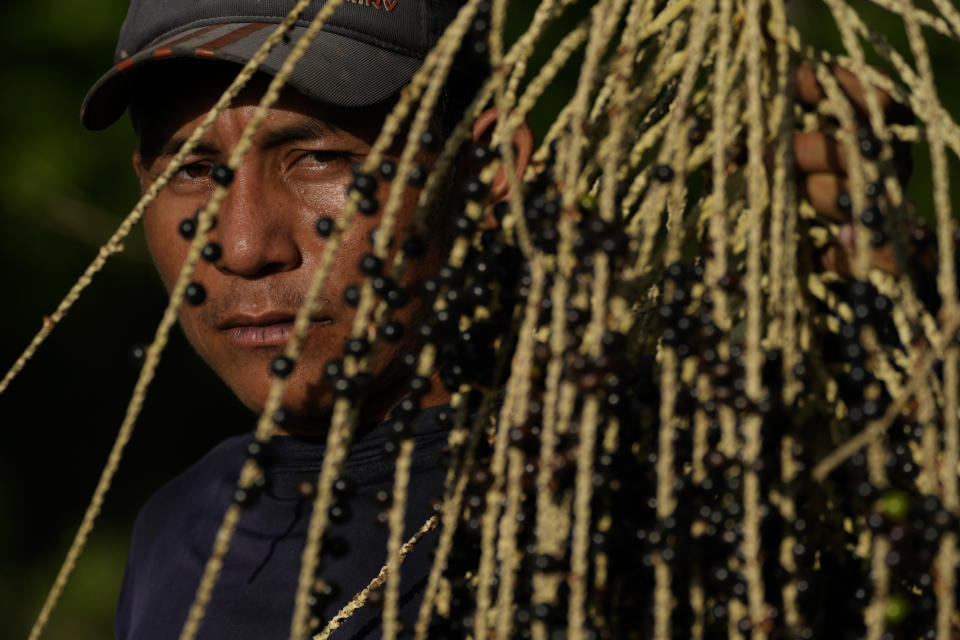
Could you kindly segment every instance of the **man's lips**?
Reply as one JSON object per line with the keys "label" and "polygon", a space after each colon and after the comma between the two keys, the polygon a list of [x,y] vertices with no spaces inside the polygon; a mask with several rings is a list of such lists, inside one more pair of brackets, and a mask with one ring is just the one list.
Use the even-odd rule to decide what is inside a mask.
{"label": "man's lips", "polygon": [[[219,331],[225,335],[229,341],[238,346],[263,347],[273,347],[285,345],[293,335],[295,314],[284,312],[275,312],[258,315],[232,315],[218,325]],[[313,317],[310,321],[309,331],[331,324],[332,320],[326,317]]]}

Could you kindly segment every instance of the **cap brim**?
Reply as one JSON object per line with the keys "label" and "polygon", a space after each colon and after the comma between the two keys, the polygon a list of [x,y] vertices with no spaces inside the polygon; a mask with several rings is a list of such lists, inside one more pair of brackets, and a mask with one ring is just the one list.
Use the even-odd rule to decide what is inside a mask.
{"label": "cap brim", "polygon": [[[392,96],[408,83],[422,63],[420,58],[376,46],[323,29],[311,43],[306,53],[296,66],[287,84],[309,98],[319,102],[344,107],[372,105]],[[85,98],[81,111],[81,122],[89,130],[99,130],[107,127],[121,117],[129,104],[133,77],[166,60],[175,59],[219,60],[242,64],[247,63],[275,28],[276,24],[247,22],[196,27],[164,38],[115,65],[97,81]],[[307,27],[295,26],[290,31],[289,38],[277,44],[258,69],[274,76]]]}

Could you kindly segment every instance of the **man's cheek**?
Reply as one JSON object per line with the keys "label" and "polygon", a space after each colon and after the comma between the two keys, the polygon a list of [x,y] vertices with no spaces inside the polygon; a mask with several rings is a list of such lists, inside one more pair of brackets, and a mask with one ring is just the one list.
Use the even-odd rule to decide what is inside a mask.
{"label": "man's cheek", "polygon": [[162,281],[168,292],[172,290],[184,262],[189,245],[189,241],[179,236],[174,227],[174,234],[162,226],[162,221],[154,219],[145,221],[145,235],[149,251]]}
{"label": "man's cheek", "polygon": [[219,362],[220,359],[215,352],[215,346],[209,343],[203,333],[199,329],[196,310],[185,305],[181,310],[179,316],[180,324],[188,341],[200,357],[209,365],[216,370],[220,371]]}
{"label": "man's cheek", "polygon": [[291,185],[291,189],[296,196],[297,200],[309,210],[321,215],[340,215],[346,206],[348,182],[321,183],[304,181]]}

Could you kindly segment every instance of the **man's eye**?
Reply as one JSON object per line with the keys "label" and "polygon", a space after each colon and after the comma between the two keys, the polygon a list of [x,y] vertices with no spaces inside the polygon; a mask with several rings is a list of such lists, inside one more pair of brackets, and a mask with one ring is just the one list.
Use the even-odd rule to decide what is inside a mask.
{"label": "man's eye", "polygon": [[199,162],[185,165],[180,168],[175,177],[193,179],[198,179],[207,177],[210,173],[212,166],[210,163],[200,163]]}
{"label": "man's eye", "polygon": [[305,153],[302,159],[310,163],[318,163],[323,165],[327,165],[348,162],[350,158],[350,154],[344,151],[330,150],[313,150]]}

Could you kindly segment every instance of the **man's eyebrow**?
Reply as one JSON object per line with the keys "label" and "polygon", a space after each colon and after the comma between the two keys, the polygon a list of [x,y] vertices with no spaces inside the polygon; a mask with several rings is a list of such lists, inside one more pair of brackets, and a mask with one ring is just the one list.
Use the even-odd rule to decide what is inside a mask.
{"label": "man's eyebrow", "polygon": [[[140,151],[141,157],[148,161],[152,161],[160,157],[176,155],[187,141],[187,137],[176,136],[169,139],[161,145],[152,144],[148,141],[144,141],[141,145]],[[193,153],[208,155],[214,155],[220,152],[220,148],[210,143],[200,142],[193,148]]]}
{"label": "man's eyebrow", "polygon": [[339,128],[324,120],[310,118],[301,122],[271,130],[264,131],[261,137],[260,144],[263,148],[270,149],[290,142],[318,140],[330,135],[334,135],[339,132]]}
{"label": "man's eyebrow", "polygon": [[[314,118],[310,118],[298,123],[263,132],[261,136],[260,145],[265,148],[274,148],[290,142],[317,140],[337,133],[341,130],[336,126],[326,121]],[[187,136],[174,136],[158,146],[148,141],[142,143],[140,151],[142,157],[149,162],[161,157],[176,155],[187,141]],[[194,148],[193,153],[199,154],[214,155],[221,151],[217,146],[210,143],[200,142]]]}

